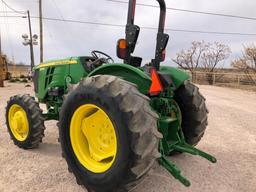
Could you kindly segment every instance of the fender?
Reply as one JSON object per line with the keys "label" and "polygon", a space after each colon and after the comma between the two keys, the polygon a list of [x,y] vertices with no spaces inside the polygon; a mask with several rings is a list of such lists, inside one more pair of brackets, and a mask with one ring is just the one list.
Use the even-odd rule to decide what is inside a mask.
{"label": "fender", "polygon": [[190,77],[189,74],[183,71],[173,67],[165,66],[160,66],[160,68],[159,72],[165,74],[169,74],[172,79],[174,84],[177,89],[182,85],[183,85],[186,80],[189,80]]}
{"label": "fender", "polygon": [[143,70],[132,66],[127,64],[107,64],[106,65],[102,65],[102,66],[97,68],[88,74],[89,78],[90,76],[99,75],[111,75],[119,77],[125,80],[133,83],[137,85],[138,86],[138,90],[143,94],[148,94],[148,91],[151,85],[151,79]]}

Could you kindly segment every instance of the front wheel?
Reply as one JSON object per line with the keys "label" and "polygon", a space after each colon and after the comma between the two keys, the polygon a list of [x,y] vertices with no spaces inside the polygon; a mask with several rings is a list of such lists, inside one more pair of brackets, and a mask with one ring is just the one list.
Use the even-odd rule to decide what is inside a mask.
{"label": "front wheel", "polygon": [[175,95],[174,99],[178,104],[181,111],[182,117],[182,122],[181,126],[187,143],[193,145],[193,146],[197,145],[203,136],[205,132],[207,125],[208,125],[207,116],[208,111],[205,103],[205,99],[200,93],[198,87],[197,87],[193,84],[189,82],[185,82],[185,84],[183,85],[175,91]]}
{"label": "front wheel", "polygon": [[6,111],[6,122],[7,126],[10,136],[14,143],[16,145],[21,148],[26,149],[30,149],[38,147],[41,142],[44,135],[45,126],[44,125],[44,119],[42,113],[42,111],[39,106],[38,102],[36,102],[34,98],[29,95],[17,95],[12,97],[11,97],[7,104]]}
{"label": "front wheel", "polygon": [[149,103],[149,98],[141,94],[137,89],[135,85],[128,82],[112,76],[102,75],[103,76],[88,77],[81,81],[79,85],[71,89],[66,97],[60,113],[59,131],[60,129],[60,140],[64,157],[68,164],[69,169],[76,177],[78,184],[84,185],[89,191],[105,192],[114,191],[125,190],[129,189],[138,183],[148,172],[157,158],[159,157],[158,148],[159,139],[161,135],[157,130],[157,114],[151,110]]}

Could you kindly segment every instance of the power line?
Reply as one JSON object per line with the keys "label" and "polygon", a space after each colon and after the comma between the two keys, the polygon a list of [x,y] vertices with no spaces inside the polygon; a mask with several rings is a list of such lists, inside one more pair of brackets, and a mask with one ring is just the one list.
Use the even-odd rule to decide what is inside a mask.
{"label": "power line", "polygon": [[38,1],[36,0],[8,0],[8,2],[12,2],[25,3],[38,3]]}
{"label": "power line", "polygon": [[52,0],[52,1],[58,12],[61,19],[64,20],[65,20],[57,4],[55,0]]}
{"label": "power line", "polygon": [[[6,30],[8,45],[13,59],[14,55],[14,52],[13,47],[12,40],[9,35],[10,35],[10,30],[8,18],[9,17],[4,18],[5,30]],[[2,10],[5,12],[7,7],[8,6],[2,6]],[[3,0],[2,3],[3,4],[4,4]],[[6,12],[5,15],[7,15]]]}
{"label": "power line", "polygon": [[[224,17],[237,18],[239,19],[254,20],[255,22],[256,18],[256,17],[251,17],[235,15],[220,13],[209,12],[199,11],[192,10],[186,9],[175,8],[171,7],[167,7],[167,10],[171,10],[175,11],[186,12],[200,14],[216,16]],[[19,11],[13,8],[9,5],[3,0],[1,0],[9,9],[13,11],[19,13],[24,14],[27,12],[23,11]],[[138,6],[151,7],[155,8],[159,8],[158,6],[146,4],[141,3],[137,3]],[[106,0],[106,1],[118,3],[127,4],[128,2],[117,0]],[[56,6],[56,2],[54,2],[55,4]]]}
{"label": "power line", "polygon": [[211,31],[205,31],[195,30],[191,30],[175,29],[171,29],[167,28],[166,30],[168,31],[179,32],[195,33],[208,34],[224,35],[232,35],[247,36],[256,36],[256,33],[248,33],[232,32],[227,32]]}
{"label": "power line", "polygon": [[[194,30],[183,29],[167,28],[164,30],[169,31],[177,32],[192,33],[208,34],[223,35],[227,35],[246,36],[256,36],[256,33],[248,33],[232,32],[228,32],[212,31]],[[43,17],[43,20],[52,21],[57,21],[73,23],[84,24],[95,25],[113,27],[119,27],[123,28],[126,26],[122,24],[119,24],[106,23],[98,22],[86,21],[67,19],[62,19],[46,17]],[[142,29],[155,30],[158,28],[150,27],[141,27]],[[19,16],[8,16],[7,17],[20,18],[20,16]],[[35,16],[31,16],[31,18],[37,19],[40,17]],[[6,16],[1,16],[0,14],[0,17],[6,17]]]}
{"label": "power line", "polygon": [[[0,17],[5,18],[5,17],[10,18],[25,18],[26,16],[10,15],[0,15]],[[5,11],[2,11],[2,13],[5,13]]]}
{"label": "power line", "polygon": [[[253,20],[255,21],[256,19],[256,17],[250,17],[234,15],[228,14],[218,13],[208,12],[198,11],[186,9],[182,9],[170,7],[167,7],[167,10],[171,10],[175,11],[186,12],[199,14],[215,16],[225,17],[236,18],[240,19]],[[160,7],[152,5],[140,3],[135,3],[140,6],[147,7],[159,8]],[[127,4],[128,2],[117,0],[106,0],[106,1],[118,3]]]}
{"label": "power line", "polygon": [[13,8],[9,5],[3,0],[1,0],[4,5],[14,12],[21,14],[25,14],[27,12],[23,11],[19,11]]}
{"label": "power line", "polygon": [[[60,8],[58,6],[55,0],[52,0],[53,3],[56,8],[57,12],[58,12],[60,17],[64,24],[65,23],[66,23],[65,19],[62,13]],[[68,27],[68,29],[71,33],[73,32],[69,29],[72,29]]]}
{"label": "power line", "polygon": [[[167,10],[171,10],[175,11],[186,12],[199,14],[208,15],[224,17],[237,18],[239,19],[254,20],[255,22],[256,18],[256,17],[251,17],[235,15],[220,13],[207,12],[191,10],[187,9],[183,9],[170,7],[167,7]],[[3,0],[1,0],[9,9],[13,11],[19,13],[24,14],[27,12],[23,11],[19,11],[13,8],[9,5]],[[141,3],[137,3],[138,6],[151,7],[155,8],[159,8],[158,6],[146,4]],[[128,2],[117,0],[106,0],[106,1],[118,3],[127,4]],[[56,6],[56,2],[54,2],[55,4]]]}
{"label": "power line", "polygon": [[[56,8],[57,12],[58,12],[61,19],[66,26],[67,29],[71,36],[75,36],[75,35],[72,30],[72,27],[67,26],[71,24],[66,22],[64,17],[61,11],[61,10],[55,0],[52,0],[53,3]],[[73,48],[75,48],[73,42],[71,45],[71,48],[75,49]]]}
{"label": "power line", "polygon": [[0,13],[13,13],[13,11],[0,11]]}
{"label": "power line", "polygon": [[[244,33],[226,32],[208,31],[194,30],[176,29],[166,28],[167,31],[182,32],[195,33],[212,34],[229,35],[241,35],[252,36],[256,36],[256,34],[250,33]],[[63,21],[73,23],[79,23],[83,24],[98,25],[104,26],[117,27],[125,27],[125,25],[119,24],[103,23],[99,22],[83,21],[77,20],[63,19],[65,20],[55,18],[51,18],[45,17],[44,20],[59,21]],[[140,28],[154,30],[158,28],[150,27],[142,27]],[[31,17],[34,18],[39,18],[37,17]]]}

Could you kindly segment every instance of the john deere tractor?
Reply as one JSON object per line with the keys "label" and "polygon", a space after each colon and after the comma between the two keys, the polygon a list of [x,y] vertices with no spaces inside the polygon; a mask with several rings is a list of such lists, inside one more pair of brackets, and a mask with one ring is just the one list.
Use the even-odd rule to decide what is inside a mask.
{"label": "john deere tractor", "polygon": [[[44,136],[45,127],[44,122],[48,120],[58,120],[59,135],[63,156],[67,162],[69,171],[76,177],[77,183],[86,187],[88,191],[104,192],[115,191],[126,191],[131,189],[143,180],[156,161],[172,175],[187,187],[191,184],[182,174],[178,167],[169,160],[168,156],[178,153],[186,152],[195,155],[201,156],[215,164],[216,158],[194,147],[203,137],[207,124],[207,115],[208,111],[205,103],[205,99],[199,92],[198,88],[190,82],[188,74],[175,68],[159,65],[165,58],[166,48],[169,38],[164,32],[166,9],[165,0],[157,0],[160,6],[160,16],[155,56],[149,64],[141,66],[142,58],[133,56],[140,30],[139,26],[134,24],[136,0],[129,0],[128,21],[126,27],[126,39],[120,39],[117,44],[117,56],[125,62],[116,64],[109,55],[99,51],[92,51],[92,56],[72,57],[61,60],[50,61],[34,67],[34,73],[33,77],[35,94],[38,100],[29,95],[17,95],[10,98],[6,110],[6,118],[8,130],[15,145],[24,149],[30,149],[38,147]],[[43,113],[38,104],[46,104],[47,112]]]}

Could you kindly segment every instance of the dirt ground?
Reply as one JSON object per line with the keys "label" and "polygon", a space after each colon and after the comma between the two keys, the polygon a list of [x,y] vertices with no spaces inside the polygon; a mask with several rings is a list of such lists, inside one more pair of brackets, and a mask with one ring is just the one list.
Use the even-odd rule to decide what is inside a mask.
{"label": "dirt ground", "polygon": [[[180,167],[184,174],[192,183],[191,187],[187,188],[182,185],[171,176],[162,168],[157,165],[151,172],[149,177],[134,190],[136,192],[168,192],[172,191],[179,192],[256,192],[256,93],[225,88],[206,86],[200,86],[201,91],[207,100],[208,107],[210,111],[209,118],[209,125],[206,133],[198,147],[216,156],[218,160],[217,164],[213,164],[199,157],[187,154],[183,154],[169,158]],[[5,108],[7,99],[12,95],[27,93],[32,93],[32,87],[25,88],[24,84],[10,84],[6,83],[6,88],[0,88],[0,192],[56,192],[84,192],[86,190],[76,184],[74,177],[68,172],[66,163],[61,157],[61,151],[60,146],[57,141],[58,135],[57,129],[55,121],[46,122],[46,135],[41,146],[38,149],[25,151],[15,147],[9,137],[5,123]]]}

